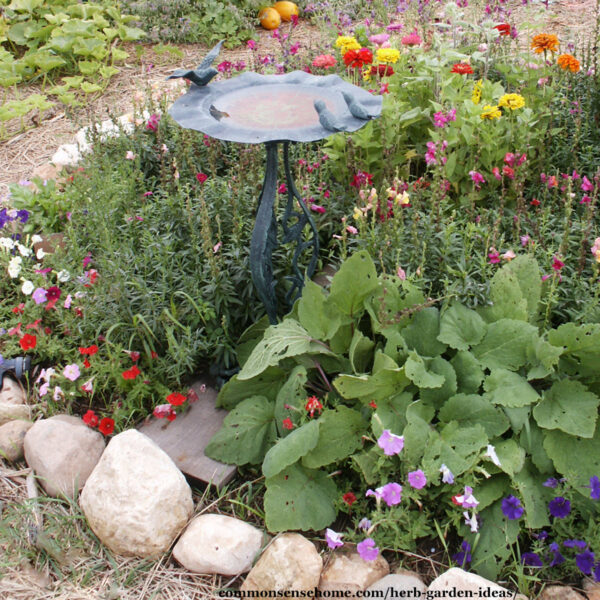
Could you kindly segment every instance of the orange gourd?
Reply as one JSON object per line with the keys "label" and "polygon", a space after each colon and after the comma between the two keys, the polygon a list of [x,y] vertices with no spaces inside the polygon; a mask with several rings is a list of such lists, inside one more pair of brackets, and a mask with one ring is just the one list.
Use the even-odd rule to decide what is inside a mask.
{"label": "orange gourd", "polygon": [[278,11],[271,7],[262,9],[259,14],[259,19],[262,27],[266,29],[271,30],[278,28],[281,23],[281,17]]}
{"label": "orange gourd", "polygon": [[287,22],[291,21],[292,15],[298,16],[299,12],[298,6],[293,2],[284,0],[274,3],[273,7],[279,14],[282,20]]}

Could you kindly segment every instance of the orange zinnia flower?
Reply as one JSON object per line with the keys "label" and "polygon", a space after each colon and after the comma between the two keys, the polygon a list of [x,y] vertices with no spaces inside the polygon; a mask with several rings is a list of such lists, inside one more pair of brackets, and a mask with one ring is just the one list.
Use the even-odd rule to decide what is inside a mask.
{"label": "orange zinnia flower", "polygon": [[531,43],[531,47],[535,52],[539,54],[543,52],[548,51],[554,52],[558,50],[559,41],[556,35],[550,34],[539,34],[534,36]]}
{"label": "orange zinnia flower", "polygon": [[580,71],[580,64],[578,60],[574,56],[570,54],[563,54],[558,57],[557,61],[559,66],[564,70],[569,70],[574,73]]}

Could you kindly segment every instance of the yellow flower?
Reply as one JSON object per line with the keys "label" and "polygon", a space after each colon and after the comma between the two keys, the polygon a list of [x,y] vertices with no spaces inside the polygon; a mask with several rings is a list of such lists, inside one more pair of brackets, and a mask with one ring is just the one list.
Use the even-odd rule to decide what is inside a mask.
{"label": "yellow flower", "polygon": [[357,221],[361,219],[363,215],[360,209],[356,207],[354,207],[353,216],[354,220],[358,220]]}
{"label": "yellow flower", "polygon": [[371,75],[370,68],[368,68],[362,71],[362,79],[368,82],[371,80]]}
{"label": "yellow flower", "polygon": [[398,193],[393,187],[391,187],[386,189],[386,194],[387,192],[388,199],[393,199],[397,197]]}
{"label": "yellow flower", "polygon": [[483,111],[480,115],[481,119],[490,119],[488,120],[498,119],[501,117],[502,113],[498,106],[484,105]]}
{"label": "yellow flower", "polygon": [[504,107],[514,110],[525,107],[525,101],[522,95],[516,94],[505,94],[499,99],[498,104],[499,107]]}
{"label": "yellow flower", "polygon": [[554,52],[558,50],[559,41],[556,35],[550,34],[539,34],[534,36],[531,43],[531,47],[535,52],[539,54],[548,50]]}
{"label": "yellow flower", "polygon": [[391,48],[381,48],[376,51],[376,60],[381,63],[396,63],[400,57],[400,53],[397,49]]}
{"label": "yellow flower", "polygon": [[409,195],[405,190],[404,192],[396,198],[396,202],[403,206],[406,205],[410,204],[410,199]]}
{"label": "yellow flower", "polygon": [[482,80],[480,80],[475,83],[472,93],[472,102],[475,104],[479,104],[482,94]]}
{"label": "yellow flower", "polygon": [[357,50],[361,48],[360,44],[354,37],[348,36],[339,36],[335,42],[335,47],[340,48],[343,55],[349,50]]}
{"label": "yellow flower", "polygon": [[563,54],[558,57],[557,62],[559,66],[564,70],[569,70],[572,72],[578,72],[580,69],[580,63],[575,57],[570,54]]}

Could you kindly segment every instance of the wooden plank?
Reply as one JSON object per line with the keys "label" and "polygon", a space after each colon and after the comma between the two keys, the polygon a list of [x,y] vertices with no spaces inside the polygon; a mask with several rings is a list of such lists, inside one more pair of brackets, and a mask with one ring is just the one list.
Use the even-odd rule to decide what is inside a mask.
{"label": "wooden plank", "polygon": [[[229,482],[236,473],[237,466],[220,463],[205,456],[204,450],[212,437],[221,427],[227,411],[215,407],[217,391],[201,380],[191,386],[198,396],[198,400],[190,404],[188,410],[171,422],[161,419],[152,418],[149,422],[142,425],[139,430],[153,440],[162,450],[166,452],[184,474],[207,483],[211,483],[219,488]],[[202,391],[202,385],[206,385],[206,391]]]}

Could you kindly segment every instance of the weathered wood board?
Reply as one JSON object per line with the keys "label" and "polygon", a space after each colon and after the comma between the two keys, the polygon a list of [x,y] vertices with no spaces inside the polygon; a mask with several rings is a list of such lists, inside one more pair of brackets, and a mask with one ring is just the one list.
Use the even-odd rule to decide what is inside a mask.
{"label": "weathered wood board", "polygon": [[205,456],[204,450],[213,436],[221,427],[227,411],[215,407],[217,391],[206,383],[206,391],[200,391],[204,381],[197,381],[191,386],[198,396],[198,400],[190,404],[188,410],[183,414],[178,414],[174,421],[169,422],[165,419],[152,418],[149,422],[142,425],[139,430],[153,440],[163,450],[167,453],[184,474],[220,488],[232,479],[236,471],[236,466],[223,464]]}

